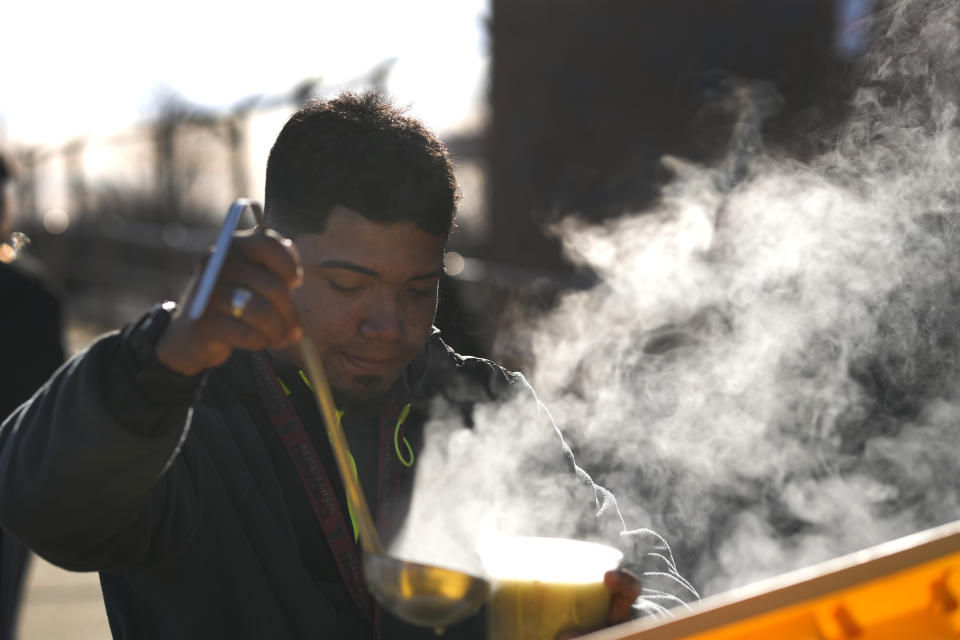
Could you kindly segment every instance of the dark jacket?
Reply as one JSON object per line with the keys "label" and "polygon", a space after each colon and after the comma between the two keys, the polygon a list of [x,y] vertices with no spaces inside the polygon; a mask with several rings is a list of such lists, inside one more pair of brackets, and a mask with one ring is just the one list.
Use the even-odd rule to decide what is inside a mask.
{"label": "dark jacket", "polygon": [[62,340],[60,304],[52,289],[36,274],[18,264],[5,264],[0,262],[0,345],[0,415],[0,421],[34,393],[64,360]]}
{"label": "dark jacket", "polygon": [[[21,268],[25,261],[22,256],[18,263],[10,264],[0,263],[0,363],[0,421],[31,396],[64,360],[62,344],[60,304],[52,289],[30,268]],[[0,528],[0,640],[8,640],[13,637],[17,620],[23,581],[29,557],[26,549]]]}
{"label": "dark jacket", "polygon": [[[302,524],[307,494],[290,495],[292,466],[277,465],[278,438],[272,429],[252,375],[249,352],[237,352],[226,364],[195,379],[186,379],[163,370],[142,347],[166,320],[166,312],[158,310],[136,325],[101,338],[57,372],[34,399],[14,413],[0,428],[0,522],[38,553],[68,570],[99,570],[111,628],[115,638],[371,638],[374,631],[344,590],[329,548],[306,550],[323,532]],[[458,356],[433,334],[415,362],[412,409],[403,429],[415,452],[422,446],[421,429],[432,399],[444,396],[468,417],[474,402],[495,399],[515,387],[518,377],[486,360]],[[433,631],[406,626],[388,618],[382,622],[383,638],[430,638]],[[346,505],[325,436],[312,438],[342,505]],[[481,637],[477,620],[448,631],[448,638]],[[413,471],[401,488],[408,498]]]}

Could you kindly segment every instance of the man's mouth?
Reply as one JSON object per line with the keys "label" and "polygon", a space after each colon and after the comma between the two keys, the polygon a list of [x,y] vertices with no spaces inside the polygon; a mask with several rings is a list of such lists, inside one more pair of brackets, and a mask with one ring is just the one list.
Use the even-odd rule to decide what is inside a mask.
{"label": "man's mouth", "polygon": [[341,356],[351,370],[357,373],[372,375],[383,374],[392,370],[395,366],[397,361],[397,357],[385,357],[353,354],[341,352]]}

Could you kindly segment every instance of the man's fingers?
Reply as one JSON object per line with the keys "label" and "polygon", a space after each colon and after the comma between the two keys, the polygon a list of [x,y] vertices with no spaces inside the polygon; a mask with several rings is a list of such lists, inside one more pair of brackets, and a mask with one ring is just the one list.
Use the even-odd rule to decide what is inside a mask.
{"label": "man's fingers", "polygon": [[285,283],[288,288],[297,288],[302,282],[302,270],[297,250],[293,242],[281,236],[273,230],[268,229],[264,231],[259,230],[240,232],[234,237],[234,248],[243,258],[259,264],[269,271],[274,273]]}
{"label": "man's fingers", "polygon": [[[617,569],[605,572],[604,583],[611,593],[610,603],[606,622],[606,626],[615,625],[632,620],[632,604],[640,597],[642,588],[640,579],[632,573],[624,569]],[[557,635],[555,640],[570,640],[586,633],[584,630],[565,630]]]}
{"label": "man's fingers", "polygon": [[[283,327],[281,340],[299,340],[300,322],[290,292],[288,284],[276,273],[268,270],[258,263],[232,256],[225,264],[220,287],[227,289],[230,298],[228,302],[232,303],[232,297],[237,287],[245,288],[254,294],[251,304],[256,300],[258,309],[268,304],[279,316]],[[267,332],[273,337],[273,332]]]}
{"label": "man's fingers", "polygon": [[186,314],[176,315],[156,344],[156,355],[159,361],[171,369],[187,376],[192,376],[225,362],[235,348],[260,350],[272,344],[271,338],[249,322],[235,317],[229,311],[225,311],[216,290],[210,304],[202,317],[196,321],[190,320]]}
{"label": "man's fingers", "polygon": [[[291,332],[285,319],[272,302],[251,288],[244,285],[234,285],[222,283],[214,290],[202,326],[206,338],[226,342],[240,348],[249,349],[249,345],[256,342],[253,338],[242,331],[236,324],[248,326],[263,336],[263,344],[253,348],[259,349],[267,346],[280,347],[287,343]],[[244,298],[247,302],[241,306],[236,306],[234,302],[243,302]],[[250,294],[245,296],[241,291],[245,289]],[[242,296],[235,301],[237,295]]]}
{"label": "man's fingers", "polygon": [[632,573],[624,569],[609,570],[604,576],[604,583],[611,592],[611,598],[608,619],[609,624],[616,624],[630,620],[632,616],[632,604],[641,596],[642,588],[640,579]]}
{"label": "man's fingers", "polygon": [[[302,284],[302,272],[297,251],[291,242],[270,229],[235,232],[226,258],[201,316],[195,320],[179,312],[156,344],[157,358],[172,369],[188,376],[223,363],[235,348],[258,350],[268,347],[278,348],[300,339],[302,332],[290,290]],[[187,298],[192,301],[197,292],[196,282]]]}
{"label": "man's fingers", "polygon": [[211,334],[211,340],[215,340],[232,345],[237,348],[255,351],[260,350],[272,344],[273,339],[254,324],[244,319],[238,319],[215,310],[207,329],[208,333]]}
{"label": "man's fingers", "polygon": [[639,597],[641,592],[642,586],[640,579],[633,573],[627,569],[619,568],[613,570],[607,571],[604,576],[604,584],[614,593],[620,593],[624,595],[632,595],[631,601]]}

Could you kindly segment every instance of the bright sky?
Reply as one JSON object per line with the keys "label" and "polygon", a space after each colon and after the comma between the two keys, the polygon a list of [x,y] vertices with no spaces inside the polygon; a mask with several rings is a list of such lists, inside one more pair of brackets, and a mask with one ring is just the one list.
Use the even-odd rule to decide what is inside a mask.
{"label": "bright sky", "polygon": [[388,86],[393,98],[441,132],[457,128],[483,100],[488,46],[485,24],[489,11],[486,0],[278,0],[228,3],[222,0],[168,0],[162,3],[121,0],[90,0],[72,3],[61,0],[36,0],[6,3],[0,35],[0,143],[55,145],[80,134],[119,132],[149,115],[158,95],[172,91],[192,103],[224,108],[254,94],[272,95],[285,92],[305,78],[319,76],[332,86],[349,83],[389,57],[397,57]]}

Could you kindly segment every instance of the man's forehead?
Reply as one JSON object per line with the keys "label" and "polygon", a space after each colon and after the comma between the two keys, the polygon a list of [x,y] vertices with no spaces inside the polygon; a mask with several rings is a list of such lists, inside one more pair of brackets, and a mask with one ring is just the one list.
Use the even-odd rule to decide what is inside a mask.
{"label": "man's forehead", "polygon": [[445,238],[423,231],[411,222],[393,223],[381,223],[369,220],[350,210],[343,208],[331,213],[324,231],[299,233],[294,239],[305,267],[318,267],[343,269],[365,273],[401,277],[407,279],[426,277],[437,277],[443,270]]}
{"label": "man's forehead", "polygon": [[333,207],[324,219],[323,227],[303,228],[296,231],[293,236],[305,235],[310,236],[341,236],[346,233],[352,236],[373,236],[383,233],[391,233],[405,229],[418,232],[440,242],[441,246],[446,244],[446,236],[434,234],[421,228],[413,220],[389,221],[382,221],[367,216],[349,207],[337,204]]}

